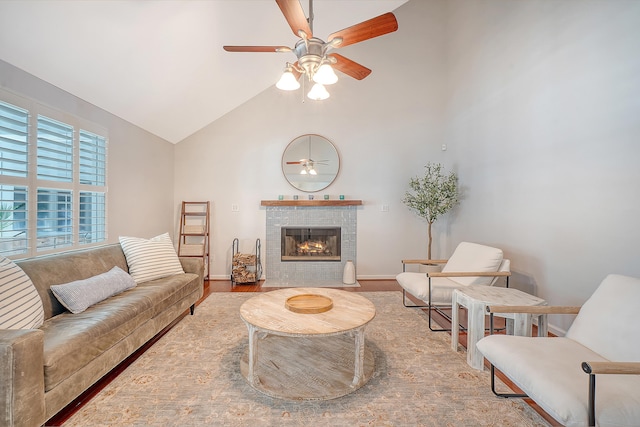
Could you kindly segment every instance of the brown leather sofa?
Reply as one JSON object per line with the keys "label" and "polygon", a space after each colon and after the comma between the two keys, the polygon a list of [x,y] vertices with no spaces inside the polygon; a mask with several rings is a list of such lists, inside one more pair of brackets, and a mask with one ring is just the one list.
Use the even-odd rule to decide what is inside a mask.
{"label": "brown leather sofa", "polygon": [[72,314],[61,305],[51,292],[50,286],[85,279],[108,271],[116,265],[128,272],[126,259],[119,243],[85,250],[29,259],[16,262],[32,280],[42,299],[45,316],[44,324],[39,329],[21,330],[0,330],[0,426],[38,426],[43,424],[150,339],[190,308],[193,312],[196,301],[202,296],[204,268],[201,258],[180,258],[185,273],[145,282],[96,304],[79,314]]}

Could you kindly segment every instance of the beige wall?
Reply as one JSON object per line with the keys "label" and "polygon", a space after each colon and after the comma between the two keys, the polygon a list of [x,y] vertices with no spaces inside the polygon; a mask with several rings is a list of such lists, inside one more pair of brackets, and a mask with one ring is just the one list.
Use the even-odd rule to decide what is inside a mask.
{"label": "beige wall", "polygon": [[4,89],[26,98],[32,99],[52,108],[72,114],[106,128],[109,132],[108,149],[108,242],[118,242],[118,235],[129,235],[143,237],[150,237],[167,231],[172,232],[174,227],[173,170],[173,159],[175,146],[137,127],[0,60],[0,86]]}

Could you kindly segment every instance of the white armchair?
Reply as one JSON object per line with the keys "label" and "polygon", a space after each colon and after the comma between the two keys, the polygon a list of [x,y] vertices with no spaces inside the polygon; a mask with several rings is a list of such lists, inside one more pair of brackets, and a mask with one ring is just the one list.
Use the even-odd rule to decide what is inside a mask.
{"label": "white armchair", "polygon": [[[444,307],[451,307],[453,290],[472,285],[494,285],[500,277],[506,277],[508,288],[508,281],[510,274],[510,261],[503,258],[503,251],[497,248],[468,242],[461,242],[448,260],[402,260],[404,271],[396,276],[396,280],[403,289],[403,304],[407,307],[415,307],[428,308],[429,328],[433,331],[448,331],[452,329],[436,329],[432,328],[431,309],[436,310],[446,317],[450,317],[440,310]],[[410,264],[444,264],[441,272],[425,273],[412,272],[406,271],[406,266]],[[427,305],[407,305],[406,292],[427,303]]]}
{"label": "white armchair", "polygon": [[[640,279],[619,275],[609,275],[602,282],[590,298],[580,307],[487,307],[491,313],[528,312],[554,314],[578,314],[564,337],[527,337],[500,335],[492,335],[479,340],[477,348],[491,364],[492,391],[500,397],[530,397],[551,416],[564,426],[638,426],[640,422],[640,333],[638,327],[638,306],[640,302]],[[495,389],[495,367],[508,377],[524,394],[497,393]]]}

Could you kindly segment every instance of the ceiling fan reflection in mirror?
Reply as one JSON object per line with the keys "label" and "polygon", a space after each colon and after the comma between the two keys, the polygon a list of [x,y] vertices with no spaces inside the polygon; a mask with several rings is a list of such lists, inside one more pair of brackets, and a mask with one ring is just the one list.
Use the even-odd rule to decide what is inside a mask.
{"label": "ceiling fan reflection in mirror", "polygon": [[280,90],[297,90],[300,86],[299,80],[301,76],[306,76],[310,82],[315,83],[307,95],[310,99],[319,100],[328,98],[329,94],[325,87],[336,82],[338,78],[333,69],[336,69],[360,81],[370,74],[371,70],[337,53],[328,53],[333,49],[350,45],[390,33],[398,29],[397,21],[393,13],[389,12],[331,34],[326,42],[313,36],[313,0],[309,0],[309,18],[306,17],[299,0],[275,0],[294,34],[300,38],[293,48],[285,46],[222,46],[227,52],[294,52],[297,58],[295,63],[287,62],[284,73],[276,85]]}
{"label": "ceiling fan reflection in mirror", "polygon": [[286,161],[286,164],[291,165],[298,164],[302,166],[301,170],[299,173],[303,175],[308,174],[313,175],[317,175],[317,172],[313,165],[328,165],[328,160],[320,160],[318,161],[311,159],[312,141],[312,135],[308,135],[308,157],[301,159],[297,161]]}
{"label": "ceiling fan reflection in mirror", "polygon": [[314,165],[328,165],[327,160],[316,161],[312,159],[301,159],[298,161],[287,161],[286,164],[298,164],[302,166],[300,174],[307,174],[316,175],[317,171],[315,170]]}

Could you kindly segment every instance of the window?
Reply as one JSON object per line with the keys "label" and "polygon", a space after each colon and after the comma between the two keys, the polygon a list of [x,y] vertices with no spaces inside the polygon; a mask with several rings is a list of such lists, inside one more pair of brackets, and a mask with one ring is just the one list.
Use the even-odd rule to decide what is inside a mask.
{"label": "window", "polygon": [[30,256],[45,252],[58,251],[106,241],[107,235],[106,211],[107,195],[106,189],[107,143],[106,132],[93,125],[7,93],[0,91],[0,140],[0,254],[7,256]]}

